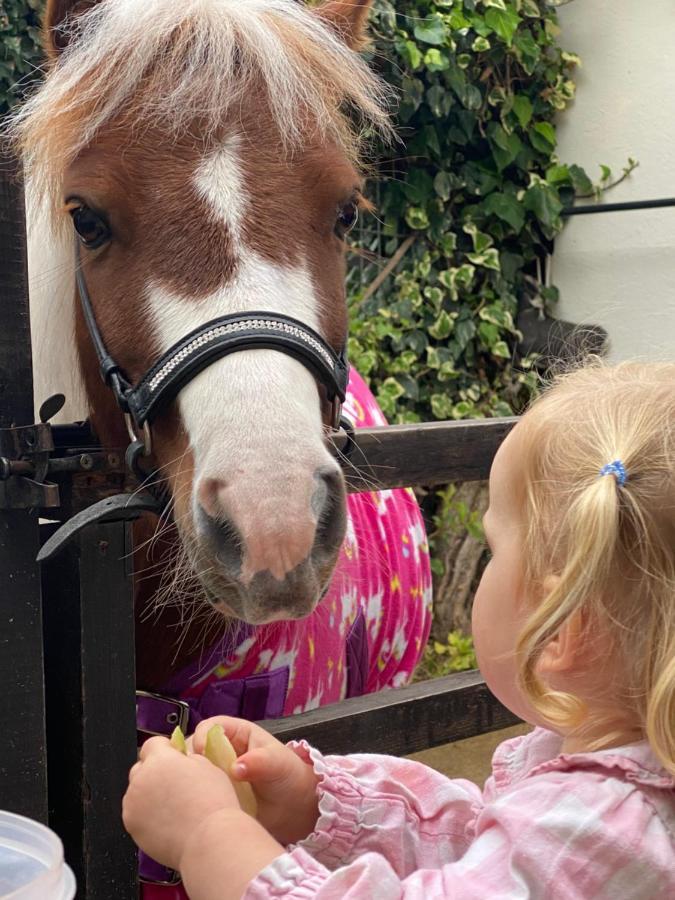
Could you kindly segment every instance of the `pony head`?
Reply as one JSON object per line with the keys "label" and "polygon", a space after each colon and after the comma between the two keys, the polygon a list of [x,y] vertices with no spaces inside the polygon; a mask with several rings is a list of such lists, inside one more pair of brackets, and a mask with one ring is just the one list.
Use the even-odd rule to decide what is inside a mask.
{"label": "pony head", "polygon": [[[291,316],[317,331],[337,353],[347,344],[347,315],[344,288],[344,240],[362,206],[359,149],[363,132],[388,129],[383,87],[355,51],[363,44],[370,0],[330,0],[317,8],[287,0],[49,0],[44,30],[50,62],[45,82],[16,115],[12,127],[23,152],[32,204],[51,225],[51,236],[31,240],[31,260],[52,251],[51,263],[42,263],[33,301],[50,344],[39,349],[51,382],[37,376],[46,393],[63,389],[58,367],[74,370],[66,348],[73,343],[93,425],[104,443],[117,447],[126,439],[122,416],[99,377],[95,353],[74,296],[74,241],[106,348],[134,384],[166,350],[203,324],[226,314],[260,310]],[[212,603],[225,613],[255,624],[305,616],[313,609],[327,587],[345,531],[345,493],[342,472],[324,444],[329,412],[324,390],[300,362],[272,349],[249,349],[221,359],[193,379],[152,426],[154,462],[168,484],[185,558]],[[64,285],[47,299],[48,269],[64,274]]]}

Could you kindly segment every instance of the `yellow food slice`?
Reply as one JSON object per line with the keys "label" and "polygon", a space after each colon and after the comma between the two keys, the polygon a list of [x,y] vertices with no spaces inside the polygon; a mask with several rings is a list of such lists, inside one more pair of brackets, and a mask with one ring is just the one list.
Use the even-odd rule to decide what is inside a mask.
{"label": "yellow food slice", "polygon": [[180,727],[176,727],[171,736],[170,742],[173,747],[184,755],[187,755],[187,749],[185,737]]}
{"label": "yellow food slice", "polygon": [[[231,777],[230,772],[232,766],[237,760],[237,756],[231,743],[225,734],[223,728],[219,725],[215,725],[208,731],[204,755],[209,761]],[[257,814],[257,802],[250,784],[237,781],[231,779],[242,810],[255,818]]]}

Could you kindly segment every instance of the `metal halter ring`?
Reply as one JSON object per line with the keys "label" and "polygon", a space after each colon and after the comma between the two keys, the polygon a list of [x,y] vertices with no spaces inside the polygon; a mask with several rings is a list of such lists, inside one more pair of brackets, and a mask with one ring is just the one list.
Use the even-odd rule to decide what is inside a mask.
{"label": "metal halter ring", "polygon": [[140,439],[136,432],[134,423],[131,415],[127,413],[125,418],[128,434],[132,443],[143,444],[143,457],[149,457],[152,451],[152,438],[149,421],[144,422],[142,433],[143,435],[143,440]]}

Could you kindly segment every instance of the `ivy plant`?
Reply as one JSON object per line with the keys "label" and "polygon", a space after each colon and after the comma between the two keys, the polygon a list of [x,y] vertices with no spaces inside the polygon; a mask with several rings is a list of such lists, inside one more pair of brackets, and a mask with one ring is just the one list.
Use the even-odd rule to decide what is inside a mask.
{"label": "ivy plant", "polygon": [[430,641],[426,647],[421,661],[415,673],[414,682],[423,681],[448,675],[453,673],[477,668],[478,666],[472,637],[453,630],[447,635],[447,639],[443,641]]}
{"label": "ivy plant", "polygon": [[45,0],[3,0],[0,4],[0,115],[4,114],[20,98],[22,90],[31,79],[40,63],[41,58],[40,37],[40,19]]}
{"label": "ivy plant", "polygon": [[[580,60],[560,47],[555,7],[541,0],[376,0],[372,20],[372,59],[400,97],[396,118],[400,144],[379,148],[377,163],[377,226],[366,226],[360,235],[360,255],[353,257],[350,279],[351,325],[350,355],[355,366],[369,379],[386,414],[394,422],[506,415],[521,409],[536,383],[528,361],[517,358],[517,313],[527,303],[543,306],[557,300],[556,289],[541,283],[539,264],[562,227],[561,211],[579,194],[592,195],[597,188],[581,166],[561,162],[556,153],[556,121],[575,95],[573,73]],[[380,266],[405,251],[391,277],[376,280]],[[600,186],[611,182],[611,172],[604,168]]]}

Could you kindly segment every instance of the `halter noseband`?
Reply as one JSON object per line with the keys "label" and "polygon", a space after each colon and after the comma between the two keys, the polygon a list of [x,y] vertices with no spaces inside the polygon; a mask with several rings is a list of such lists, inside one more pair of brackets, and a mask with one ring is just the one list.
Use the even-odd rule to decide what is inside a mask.
{"label": "halter noseband", "polygon": [[175,344],[132,386],[117,363],[108,352],[97,323],[80,261],[79,245],[76,243],[76,279],[83,315],[97,355],[103,380],[112,390],[125,417],[135,453],[129,458],[132,464],[136,462],[140,451],[147,456],[151,451],[151,424],[189,382],[216,361],[232,353],[257,348],[272,349],[292,357],[302,363],[325,389],[331,408],[330,425],[335,431],[340,428],[342,404],[345,398],[349,374],[345,350],[338,354],[317,332],[301,322],[281,314],[254,311],[223,316],[212,320],[192,332]]}

